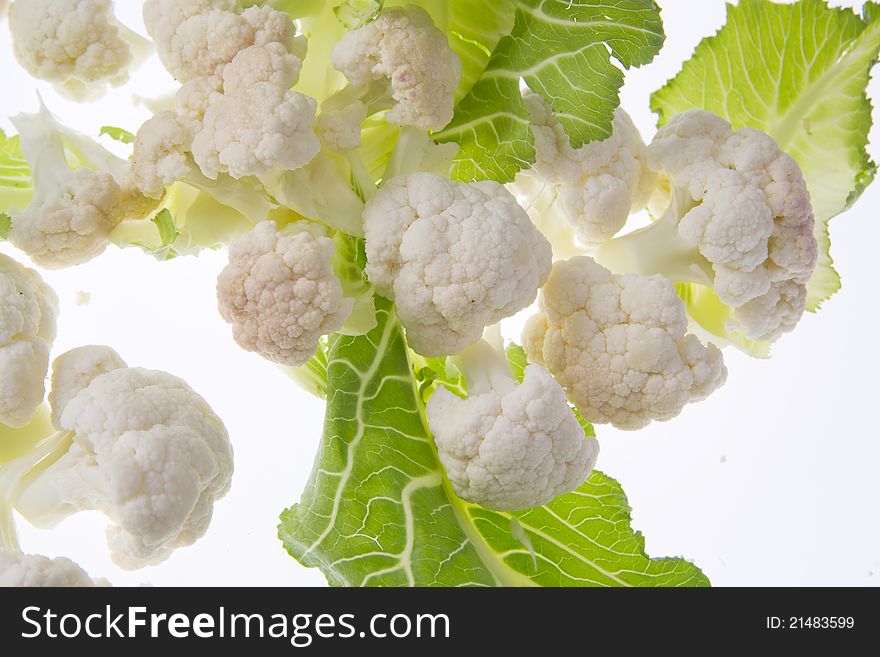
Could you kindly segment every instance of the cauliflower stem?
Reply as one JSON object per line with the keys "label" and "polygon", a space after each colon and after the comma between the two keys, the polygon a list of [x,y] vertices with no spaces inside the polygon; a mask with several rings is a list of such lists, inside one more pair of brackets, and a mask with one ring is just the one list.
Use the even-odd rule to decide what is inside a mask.
{"label": "cauliflower stem", "polygon": [[696,245],[688,242],[679,234],[678,227],[681,218],[696,205],[684,194],[676,194],[667,210],[650,225],[605,242],[594,250],[593,255],[596,261],[615,273],[633,273],[647,275],[659,274],[677,282],[687,282],[710,286],[714,277],[711,264],[700,252]]}

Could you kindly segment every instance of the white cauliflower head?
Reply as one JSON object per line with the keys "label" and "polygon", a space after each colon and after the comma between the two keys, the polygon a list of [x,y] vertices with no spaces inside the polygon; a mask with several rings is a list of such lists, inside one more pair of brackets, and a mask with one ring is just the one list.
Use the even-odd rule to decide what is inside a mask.
{"label": "white cauliflower head", "polygon": [[32,76],[54,83],[57,89],[66,95],[79,100],[91,99],[101,95],[108,84],[120,84],[126,80],[130,66],[145,55],[148,48],[146,41],[118,23],[113,15],[111,0],[16,0],[9,9],[9,19],[15,55],[19,62]]}
{"label": "white cauliflower head", "polygon": [[301,59],[304,54],[305,40],[296,37],[294,24],[287,14],[265,6],[253,6],[240,13],[236,13],[237,3],[232,0],[221,0],[214,2],[207,0],[146,0],[143,12],[145,24],[149,33],[156,42],[158,53],[166,69],[179,81],[183,83],[195,78],[221,77],[224,68],[241,51],[251,46],[260,46],[276,42]]}
{"label": "white cauliflower head", "polygon": [[562,125],[553,115],[551,106],[538,94],[528,91],[524,96],[535,140],[536,162],[532,169],[518,174],[516,189],[535,189],[550,196],[547,205],[560,213],[561,219],[569,224],[580,241],[588,245],[607,241],[623,228],[630,214],[645,207],[654,187],[655,177],[647,165],[647,148],[628,114],[620,107],[615,112],[611,136],[604,140],[591,142],[574,150]]}
{"label": "white cauliflower head", "polygon": [[727,373],[720,350],[713,345],[703,346],[695,336],[687,334],[687,318],[683,302],[677,296],[673,284],[665,277],[634,274],[614,275],[588,256],[557,262],[539,298],[540,313],[529,319],[524,330],[523,343],[530,361],[544,365],[565,389],[570,400],[588,420],[598,423],[610,423],[621,429],[632,430],[642,428],[653,420],[664,421],[676,417],[687,403],[702,400],[725,382]]}
{"label": "white cauliflower head", "polygon": [[436,443],[439,457],[456,494],[464,499],[498,511],[513,511],[543,505],[557,496],[574,490],[586,480],[595,465],[599,449],[597,439],[586,436],[568,404],[563,390],[546,369],[537,365],[528,365],[521,385],[512,378],[495,382],[491,390],[462,399],[441,387],[434,392],[427,405],[428,422]]}
{"label": "white cauliflower head", "polygon": [[795,327],[805,309],[806,285],[816,265],[818,249],[813,233],[815,223],[807,188],[798,165],[765,133],[747,127],[734,132],[726,121],[710,112],[694,110],[680,114],[658,131],[648,150],[650,167],[668,178],[671,188],[684,198],[677,233],[688,244],[696,248],[714,272],[714,290],[720,300],[733,308],[731,323],[742,327],[751,339],[772,340]]}
{"label": "white cauliflower head", "polygon": [[67,558],[61,557],[53,559],[40,555],[31,555],[9,550],[0,550],[0,588],[7,587],[27,588],[42,587],[106,587],[110,585],[105,579],[92,579],[79,565]]}
{"label": "white cauliflower head", "polygon": [[223,318],[232,325],[234,339],[244,349],[255,352],[271,361],[292,366],[302,365],[315,354],[320,337],[340,329],[353,308],[353,301],[343,296],[342,286],[334,271],[332,263],[334,248],[332,240],[311,231],[305,224],[292,226],[279,233],[274,222],[266,220],[232,244],[229,251],[229,263],[219,276],[217,287],[219,309]]}
{"label": "white cauliflower head", "polygon": [[48,371],[50,347],[56,336],[56,321],[58,313],[58,299],[54,292],[35,271],[27,268],[7,256],[0,254],[0,424],[15,427],[25,426],[34,414],[45,394],[45,379]]}
{"label": "white cauliflower head", "polygon": [[[59,441],[51,463],[21,483],[14,500],[15,508],[34,525],[48,528],[79,510],[99,510],[112,522],[107,532],[111,556],[120,567],[132,569],[162,562],[177,548],[192,544],[205,533],[211,520],[214,502],[228,492],[233,468],[232,450],[225,427],[206,402],[181,380],[165,372],[125,367],[116,354],[107,348],[86,347],[59,359],[56,382],[63,387],[53,399],[64,406],[53,410],[63,431],[52,440]],[[77,374],[75,367],[86,368]]]}
{"label": "white cauliflower head", "polygon": [[396,302],[397,311],[413,350],[427,356],[455,354],[479,339],[485,327],[513,314],[531,304],[550,271],[552,255],[549,243],[531,223],[527,214],[503,186],[493,181],[462,184],[428,172],[395,177],[387,182],[367,204],[364,212],[367,258],[366,272],[378,293]]}
{"label": "white cauliflower head", "polygon": [[454,94],[461,80],[461,62],[449,45],[445,34],[435,26],[427,12],[416,6],[385,8],[374,21],[345,35],[333,49],[332,64],[354,85],[366,86],[375,81],[387,81],[388,91],[395,102],[387,117],[388,122],[398,125],[419,127],[428,130],[439,130],[449,123],[453,115]]}
{"label": "white cauliflower head", "polygon": [[274,169],[293,170],[306,165],[320,150],[320,143],[314,132],[316,103],[312,98],[289,90],[299,73],[301,61],[278,44],[271,43],[265,46],[254,46],[239,52],[223,72],[223,93],[211,95],[201,128],[192,141],[192,154],[204,174],[214,180],[219,173],[227,173],[234,178],[265,174]]}

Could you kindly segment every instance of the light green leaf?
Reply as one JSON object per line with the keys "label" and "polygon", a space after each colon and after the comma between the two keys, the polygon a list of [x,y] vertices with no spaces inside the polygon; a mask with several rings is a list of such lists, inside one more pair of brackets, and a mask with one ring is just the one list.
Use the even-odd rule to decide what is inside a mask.
{"label": "light green leaf", "polygon": [[346,29],[351,30],[358,29],[375,18],[381,10],[383,3],[379,0],[347,0],[334,8],[334,12],[338,20]]}
{"label": "light green leaf", "polygon": [[106,135],[117,141],[126,144],[132,144],[135,140],[135,135],[130,132],[118,127],[111,126],[102,126],[99,131],[99,135]]}
{"label": "light green leaf", "polygon": [[808,288],[808,307],[814,311],[839,288],[841,283],[829,253],[828,221],[851,205],[874,178],[876,167],[865,151],[871,122],[871,105],[865,94],[869,76],[880,50],[880,23],[877,19],[878,4],[867,2],[863,18],[848,9],[829,8],[822,0],[801,0],[794,4],[779,4],[765,0],[741,0],[738,5],[728,5],[727,24],[715,36],[704,39],[679,73],[652,97],[652,109],[659,114],[661,126],[677,113],[699,107],[723,116],[736,128],[747,126],[766,131],[799,163],[809,188],[816,217],[816,237],[820,244],[820,262]]}
{"label": "light green leaf", "polygon": [[5,213],[0,213],[0,240],[8,240],[11,230],[12,224],[11,219],[9,215]]}
{"label": "light green leaf", "polygon": [[306,566],[320,568],[332,585],[361,586],[571,585],[594,586],[706,586],[709,582],[697,567],[682,559],[649,559],[644,552],[644,538],[630,528],[630,508],[617,482],[596,471],[580,489],[539,508],[511,514],[494,512],[463,502],[452,493],[441,469],[425,419],[403,334],[389,302],[377,297],[378,326],[367,335],[355,338],[337,335],[330,337],[327,370],[327,410],[324,436],[314,468],[300,503],[283,512],[278,533],[289,553]]}
{"label": "light green leaf", "polygon": [[[481,75],[458,105],[452,122],[436,136],[441,141],[453,141],[461,146],[453,177],[462,180],[492,179],[503,182],[511,181],[517,171],[528,167],[535,159],[533,140],[520,90],[520,79],[550,103],[576,149],[587,142],[609,137],[613,113],[619,102],[619,89],[623,82],[623,73],[611,60],[612,56],[626,68],[649,63],[662,46],[664,35],[657,5],[651,0],[607,0],[589,3],[577,3],[566,0],[516,0],[512,30],[498,41]],[[497,10],[497,20],[489,23],[489,40],[497,35],[497,29],[504,24],[510,1]],[[475,26],[467,38],[480,39],[480,28]],[[459,22],[456,31],[466,30]]]}
{"label": "light green leaf", "polygon": [[0,129],[0,212],[8,214],[13,210],[22,210],[29,204],[33,191],[29,168],[20,148],[18,134],[8,138]]}

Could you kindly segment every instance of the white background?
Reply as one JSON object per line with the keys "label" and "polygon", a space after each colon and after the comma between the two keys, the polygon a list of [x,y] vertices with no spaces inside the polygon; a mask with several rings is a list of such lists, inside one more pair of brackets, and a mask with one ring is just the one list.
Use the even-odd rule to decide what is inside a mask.
{"label": "white background", "polygon": [[[644,532],[651,556],[684,555],[699,564],[715,585],[871,585],[880,582],[880,449],[877,419],[880,252],[880,184],[874,184],[852,211],[832,221],[833,254],[845,286],[818,314],[805,317],[796,332],[782,338],[769,361],[752,360],[728,349],[729,383],[707,401],[687,408],[680,418],[632,434],[597,426],[602,449],[599,467],[622,482],[634,509],[633,525]],[[133,365],[169,370],[185,379],[213,405],[228,427],[237,453],[233,491],[216,506],[214,523],[197,545],[179,551],[163,565],[128,574],[114,567],[105,553],[102,516],[82,513],[48,533],[20,524],[24,551],[72,557],[95,576],[105,576],[118,585],[322,585],[324,577],[288,558],[274,535],[279,511],[297,500],[309,473],[321,432],[323,404],[300,390],[273,366],[237,348],[216,311],[213,281],[225,262],[222,252],[160,264],[136,251],[110,250],[98,260],[75,269],[45,274],[62,299],[62,315],[56,353],[85,343],[110,344]],[[132,84],[90,105],[74,105],[25,75],[12,57],[6,25],[0,23],[0,117],[36,109],[36,89],[61,120],[91,135],[104,123],[135,130],[149,112],[131,103],[132,92],[149,97],[172,88],[171,80],[154,57],[133,76]],[[713,33],[724,21],[722,0],[662,0],[667,45],[652,65],[629,73],[622,101],[648,139],[655,121],[648,108],[648,95],[676,72],[701,37]],[[116,2],[122,21],[144,34],[138,2]],[[76,305],[78,291],[90,292],[89,305]]]}

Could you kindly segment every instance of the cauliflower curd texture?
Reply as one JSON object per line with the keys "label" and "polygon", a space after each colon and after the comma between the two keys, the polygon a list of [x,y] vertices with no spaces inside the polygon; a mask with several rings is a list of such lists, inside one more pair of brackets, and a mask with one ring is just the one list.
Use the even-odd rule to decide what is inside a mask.
{"label": "cauliflower curd texture", "polygon": [[539,299],[541,312],[528,320],[523,336],[523,343],[530,361],[544,365],[565,389],[571,402],[593,423],[610,423],[619,428],[630,430],[642,428],[653,420],[668,420],[678,415],[686,404],[704,399],[725,382],[727,374],[720,350],[713,345],[705,346],[693,335],[687,335],[687,316],[671,282],[663,277],[632,274],[616,276],[587,256],[556,263]]}
{"label": "cauliflower curd texture", "polygon": [[64,557],[52,559],[41,555],[31,555],[9,550],[0,550],[0,588],[9,587],[105,587],[110,585],[105,579],[92,579],[79,565]]}
{"label": "cauliflower curd texture", "polygon": [[596,438],[587,437],[567,403],[563,389],[542,366],[528,365],[521,384],[510,377],[494,381],[491,389],[461,399],[442,387],[436,390],[427,404],[427,416],[437,447],[440,460],[456,494],[464,499],[494,510],[511,511],[543,505],[559,495],[572,491],[585,481],[595,465],[599,449]]}
{"label": "cauliflower curd texture", "polygon": [[435,26],[427,12],[416,6],[386,8],[374,21],[358,29],[348,32],[333,49],[332,64],[355,86],[366,86],[375,81],[386,82],[394,104],[386,116],[389,122],[398,125],[414,126],[428,130],[439,130],[449,123],[453,115],[454,95],[461,79],[461,62],[449,45],[446,35]]}
{"label": "cauliflower curd texture", "polygon": [[27,268],[7,256],[0,254],[0,424],[15,427],[21,427],[27,424],[42,401],[45,393],[45,380],[49,364],[49,352],[56,335],[56,320],[58,313],[58,298],[36,271]]}
{"label": "cauliflower curd texture", "polygon": [[526,213],[503,186],[493,181],[462,184],[434,174],[418,173],[395,178],[387,182],[367,204],[364,212],[367,258],[367,275],[379,294],[396,302],[397,311],[411,347],[424,356],[454,355],[479,339],[485,327],[512,315],[531,304],[550,271],[551,245],[532,224]]}
{"label": "cauliflower curd texture", "polygon": [[268,221],[259,224],[250,232],[238,239],[230,248],[229,263],[219,276],[217,286],[220,313],[226,321],[232,324],[234,340],[244,349],[255,352],[272,361],[291,366],[301,365],[316,353],[319,338],[340,329],[353,308],[353,301],[344,297],[341,284],[334,272],[332,262],[334,247],[332,240],[311,231],[307,224],[295,225],[279,233],[274,222]]}
{"label": "cauliflower curd texture", "polygon": [[111,0],[16,0],[9,8],[9,20],[13,41],[13,49],[18,62],[33,76],[53,83],[60,93],[79,100],[93,99],[103,94],[107,84],[119,85],[128,79],[128,69],[145,56],[149,48],[147,41],[118,23],[113,14]]}

